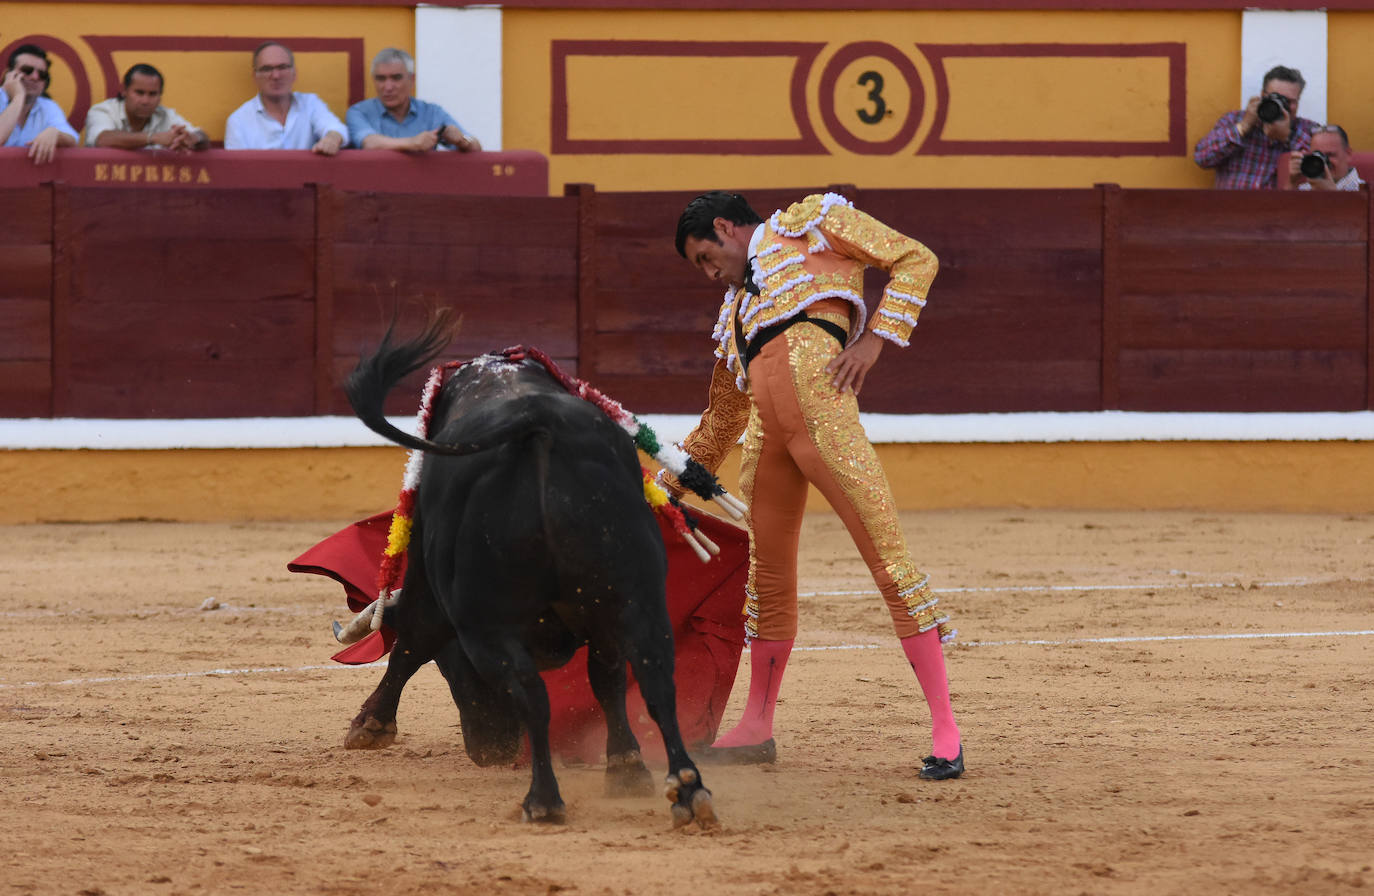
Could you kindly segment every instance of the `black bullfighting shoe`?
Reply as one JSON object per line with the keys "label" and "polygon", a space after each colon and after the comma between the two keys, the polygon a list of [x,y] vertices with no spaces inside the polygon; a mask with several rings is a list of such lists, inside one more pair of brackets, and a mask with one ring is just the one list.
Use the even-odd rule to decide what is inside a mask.
{"label": "black bullfighting shoe", "polygon": [[777,753],[775,740],[770,738],[760,744],[725,747],[704,746],[698,747],[690,753],[696,761],[707,764],[728,765],[770,764],[775,762]]}
{"label": "black bullfighting shoe", "polygon": [[950,760],[932,756],[928,756],[923,759],[923,766],[919,774],[921,778],[931,780],[941,780],[957,778],[961,776],[965,770],[962,749],[961,745],[957,758]]}

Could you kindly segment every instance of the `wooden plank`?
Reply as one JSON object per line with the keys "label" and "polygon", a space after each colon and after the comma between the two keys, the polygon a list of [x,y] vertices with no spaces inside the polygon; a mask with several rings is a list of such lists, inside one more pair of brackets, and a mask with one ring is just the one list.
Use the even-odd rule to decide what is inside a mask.
{"label": "wooden plank", "polygon": [[10,361],[23,360],[40,360],[47,364],[51,358],[51,302],[47,297],[39,298],[0,298],[0,350],[0,360]]}
{"label": "wooden plank", "polygon": [[199,360],[250,361],[313,357],[313,304],[307,300],[224,304],[185,303],[169,297],[159,300],[83,303],[68,328],[71,351],[86,364],[99,363],[113,376],[136,375],[144,362],[163,360]]}
{"label": "wooden plank", "polygon": [[1119,353],[1121,345],[1122,315],[1122,292],[1120,230],[1121,226],[1122,192],[1118,185],[1111,184],[1098,185],[1102,204],[1101,215],[1102,246],[1101,253],[1101,310],[1100,314],[1101,334],[1101,364],[1100,409],[1116,409],[1119,405],[1120,393]]}
{"label": "wooden plank", "polygon": [[1195,349],[1218,348],[1268,350],[1275,349],[1317,349],[1364,350],[1366,343],[1366,304],[1363,296],[1309,297],[1297,302],[1286,296],[1211,296],[1176,294],[1157,296],[1130,296],[1122,302],[1122,346],[1137,349]]}
{"label": "wooden plank", "polygon": [[[25,245],[12,245],[0,246],[0,300],[11,299],[41,299],[45,304],[50,301],[53,271],[52,245],[50,241]],[[48,224],[51,230],[50,218]]]}
{"label": "wooden plank", "polygon": [[130,258],[146,258],[147,244],[186,239],[188,234],[195,234],[199,240],[220,245],[250,242],[309,241],[313,238],[313,192],[308,189],[208,189],[200,190],[178,189],[145,190],[84,188],[72,192],[72,235],[84,244],[97,245],[108,242],[143,247],[146,254]]}
{"label": "wooden plank", "polygon": [[46,417],[51,415],[51,365],[48,359],[19,360],[6,358],[0,360],[0,418]]}
{"label": "wooden plank", "polygon": [[52,184],[50,197],[51,205],[50,219],[52,223],[53,269],[51,324],[51,393],[48,413],[52,416],[76,416],[71,399],[71,382],[73,358],[70,342],[70,330],[77,317],[72,300],[72,283],[74,274],[71,191],[65,184],[60,182]]}
{"label": "wooden plank", "polygon": [[582,183],[566,185],[564,195],[577,200],[576,261],[576,317],[575,326],[577,337],[576,353],[584,377],[594,379],[601,368],[601,354],[596,336],[600,324],[598,313],[602,298],[595,287],[598,272],[597,213],[597,195],[593,184]]}
{"label": "wooden plank", "polygon": [[327,185],[315,185],[315,226],[314,254],[315,272],[314,295],[314,327],[312,345],[313,375],[313,405],[316,413],[325,413],[332,404],[332,390],[334,302],[334,271],[336,226],[335,215],[337,192]]}
{"label": "wooden plank", "polygon": [[306,352],[293,359],[154,359],[141,362],[136,372],[118,379],[110,374],[109,368],[98,365],[81,365],[72,374],[68,415],[80,417],[153,418],[184,418],[271,416],[307,416],[313,413],[312,360]]}
{"label": "wooden plank", "polygon": [[1022,361],[1068,358],[1101,361],[1100,305],[1089,301],[1073,302],[1057,301],[1038,306],[1031,302],[1011,304],[993,301],[994,297],[982,296],[982,314],[970,305],[957,307],[930,305],[922,314],[910,340],[912,349],[935,361],[1012,359]]}
{"label": "wooden plank", "polygon": [[994,413],[1040,411],[1096,411],[1100,402],[1100,363],[1097,358],[1024,360],[1012,359],[933,361],[921,357],[919,352],[885,352],[866,383],[859,401],[862,411],[877,413]]}
{"label": "wooden plank", "polygon": [[952,249],[1082,249],[1098,251],[1101,242],[1100,201],[1092,190],[957,190],[864,190],[862,210],[930,247],[942,260]]}
{"label": "wooden plank", "polygon": [[575,199],[560,197],[427,196],[340,192],[335,212],[339,243],[359,242],[404,245],[456,245],[477,244],[509,246],[575,246],[578,207]]}
{"label": "wooden plank", "polygon": [[1123,246],[1140,244],[1187,246],[1197,249],[1234,241],[1267,243],[1272,249],[1303,242],[1364,242],[1368,226],[1367,215],[1360,194],[1327,195],[1276,191],[1129,190],[1123,196],[1121,235]]}
{"label": "wooden plank", "polygon": [[0,257],[8,258],[8,247],[24,247],[38,245],[51,245],[52,205],[49,187],[21,187],[17,188],[0,188],[0,208],[4,209],[5,225],[0,231]]}
{"label": "wooden plank", "polygon": [[[79,242],[72,249],[75,276],[73,284],[75,302],[114,302],[156,296],[183,303],[193,300],[204,303],[252,304],[268,299],[312,299],[314,292],[313,237],[284,241],[256,240],[229,241],[189,239],[184,236],[157,241]],[[138,264],[130,264],[132,258],[140,259]]]}
{"label": "wooden plank", "polygon": [[1122,409],[1146,411],[1348,411],[1363,408],[1365,401],[1365,365],[1360,351],[1324,351],[1146,350],[1122,349]]}
{"label": "wooden plank", "polygon": [[1366,198],[1367,234],[1365,262],[1365,325],[1366,409],[1374,409],[1374,192],[1365,189],[1364,193]]}
{"label": "wooden plank", "polygon": [[1297,300],[1315,294],[1362,295],[1365,289],[1364,258],[1367,251],[1365,242],[1325,243],[1287,243],[1279,245],[1263,241],[1236,241],[1205,245],[1123,247],[1121,255],[1122,294],[1163,293],[1242,296],[1255,293],[1291,296]]}

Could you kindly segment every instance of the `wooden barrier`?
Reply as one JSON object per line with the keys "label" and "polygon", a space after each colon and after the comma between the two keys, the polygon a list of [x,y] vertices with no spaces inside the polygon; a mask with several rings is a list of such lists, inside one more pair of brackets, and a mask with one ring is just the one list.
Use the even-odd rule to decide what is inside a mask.
{"label": "wooden barrier", "polygon": [[[603,193],[579,184],[560,197],[360,192],[321,183],[270,188],[78,186],[62,183],[0,188],[9,223],[0,245],[0,416],[146,417],[295,416],[349,412],[337,384],[399,306],[403,329],[417,325],[427,303],[449,304],[462,315],[462,331],[448,354],[459,358],[517,343],[537,345],[638,412],[693,413],[702,407],[720,293],[672,251],[673,228],[689,193]],[[941,258],[941,271],[909,350],[888,349],[864,393],[865,410],[886,413],[1129,410],[1349,410],[1371,408],[1370,195],[1130,190],[1104,186],[1088,190],[846,190],[862,209],[927,243]],[[765,212],[808,191],[751,191],[753,204]],[[397,395],[392,413],[413,412],[414,390]],[[881,288],[882,275],[871,271],[869,299]]]}
{"label": "wooden barrier", "polygon": [[24,148],[0,148],[0,188],[37,186],[58,181],[74,187],[116,187],[143,191],[162,189],[234,189],[257,188],[291,189],[322,182],[343,190],[462,195],[548,195],[548,161],[542,154],[529,150],[475,153],[441,152],[415,154],[381,150],[345,150],[330,158],[305,151],[208,150],[195,153],[148,150],[134,151],[79,148],[59,150],[50,164],[32,165]]}

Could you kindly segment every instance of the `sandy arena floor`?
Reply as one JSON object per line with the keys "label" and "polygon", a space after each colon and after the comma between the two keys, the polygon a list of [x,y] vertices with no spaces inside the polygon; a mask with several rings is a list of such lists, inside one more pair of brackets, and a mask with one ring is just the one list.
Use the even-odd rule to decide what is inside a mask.
{"label": "sandy arena floor", "polygon": [[[907,533],[954,615],[961,641],[947,653],[969,770],[961,781],[923,783],[914,774],[929,745],[924,705],[857,554],[832,516],[811,516],[804,539],[802,630],[777,713],[780,760],[770,768],[703,768],[724,825],[716,832],[673,831],[664,799],[606,800],[598,768],[559,769],[569,823],[549,828],[519,822],[526,770],[476,768],[464,756],[448,691],[432,666],[416,676],[401,707],[399,744],[381,754],[344,751],[342,734],[381,670],[332,665],[329,620],[343,617],[342,589],[326,579],[286,573],[285,561],[348,521],[242,525],[143,523],[3,527],[0,693],[0,803],[5,808],[0,894],[566,894],[771,894],[1116,893],[1311,894],[1369,892],[1374,875],[1374,516],[982,511],[906,514]],[[747,661],[731,702],[731,722],[743,700]]]}

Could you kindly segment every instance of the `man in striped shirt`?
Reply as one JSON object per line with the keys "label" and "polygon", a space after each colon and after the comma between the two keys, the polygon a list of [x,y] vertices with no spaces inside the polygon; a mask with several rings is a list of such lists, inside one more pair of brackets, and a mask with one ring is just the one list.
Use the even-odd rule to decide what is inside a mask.
{"label": "man in striped shirt", "polygon": [[1316,123],[1298,116],[1299,101],[1305,82],[1298,70],[1277,65],[1265,74],[1261,94],[1250,98],[1246,108],[1226,113],[1196,145],[1194,159],[1199,166],[1216,170],[1215,187],[1219,189],[1277,189],[1278,163],[1292,152],[1304,153],[1309,150]]}

